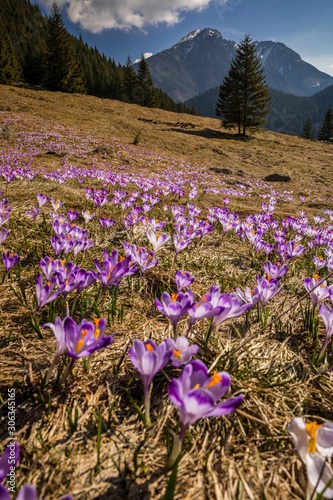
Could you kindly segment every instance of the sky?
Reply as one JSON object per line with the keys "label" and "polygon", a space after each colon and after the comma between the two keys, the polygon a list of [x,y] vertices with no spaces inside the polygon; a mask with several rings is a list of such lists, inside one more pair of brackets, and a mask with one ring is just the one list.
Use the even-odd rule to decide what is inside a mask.
{"label": "sky", "polygon": [[[80,33],[84,41],[97,48],[118,63],[125,64],[128,54],[133,61],[140,58],[142,53],[148,56],[169,48],[190,32],[197,29],[212,28],[219,30],[223,38],[239,42],[247,33],[256,41],[272,40],[282,42],[301,55],[302,59],[328,74],[333,75],[333,0],[327,0],[106,0],[56,0],[60,8],[69,31],[77,37]],[[49,14],[53,0],[32,0],[40,6],[43,12]]]}

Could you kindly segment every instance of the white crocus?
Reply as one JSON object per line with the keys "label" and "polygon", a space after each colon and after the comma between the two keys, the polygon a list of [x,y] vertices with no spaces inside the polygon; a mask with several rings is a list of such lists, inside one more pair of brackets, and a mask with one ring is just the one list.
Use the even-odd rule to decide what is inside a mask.
{"label": "white crocus", "polygon": [[313,487],[316,487],[316,493],[319,494],[329,485],[324,493],[324,498],[333,499],[333,470],[327,462],[327,458],[333,457],[333,424],[326,422],[322,424],[318,424],[317,422],[305,423],[303,418],[299,417],[294,419],[287,425],[287,431],[292,437],[295,446],[302,460],[306,466],[309,481]]}
{"label": "white crocus", "polygon": [[155,252],[164,245],[172,238],[166,234],[159,235],[152,231],[153,232],[151,232],[147,230],[146,233],[147,237],[151,244]]}

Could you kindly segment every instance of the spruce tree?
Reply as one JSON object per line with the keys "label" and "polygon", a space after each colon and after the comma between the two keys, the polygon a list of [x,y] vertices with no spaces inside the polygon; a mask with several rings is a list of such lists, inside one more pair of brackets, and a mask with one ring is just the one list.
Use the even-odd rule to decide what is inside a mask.
{"label": "spruce tree", "polygon": [[0,84],[11,84],[14,80],[18,78],[20,73],[19,69],[19,65],[9,37],[3,21],[0,15]]}
{"label": "spruce tree", "polygon": [[220,86],[219,97],[216,107],[216,115],[222,117],[223,126],[230,128],[238,126],[238,135],[246,136],[246,129],[265,125],[266,119],[266,115],[270,112],[269,107],[271,99],[260,58],[256,51],[256,45],[247,34],[241,42],[231,63],[229,72]]}
{"label": "spruce tree", "polygon": [[143,53],[139,63],[137,76],[138,82],[137,103],[143,106],[152,108],[158,106],[158,102],[156,90],[154,86],[150,71],[148,64],[145,59]]}
{"label": "spruce tree", "polygon": [[51,90],[66,92],[84,92],[85,88],[83,81],[81,70],[77,62],[76,57],[72,43],[59,9],[55,1],[52,5],[48,26],[47,50],[46,57],[46,79],[45,84]]}
{"label": "spruce tree", "polygon": [[322,123],[321,129],[319,131],[318,136],[318,140],[327,142],[332,143],[333,143],[333,113],[331,108],[329,108],[326,113],[325,117]]}
{"label": "spruce tree", "polygon": [[312,124],[310,118],[308,117],[305,124],[301,134],[301,138],[313,140],[314,138],[314,136]]}
{"label": "spruce tree", "polygon": [[122,92],[123,101],[124,100],[131,103],[135,102],[138,84],[138,78],[135,72],[130,56],[128,56],[127,59],[126,64],[123,69]]}

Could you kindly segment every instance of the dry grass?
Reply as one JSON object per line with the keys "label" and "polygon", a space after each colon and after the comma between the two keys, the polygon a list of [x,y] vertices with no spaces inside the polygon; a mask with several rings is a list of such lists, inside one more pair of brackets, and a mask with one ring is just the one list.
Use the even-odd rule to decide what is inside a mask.
{"label": "dry grass", "polygon": [[[170,366],[155,378],[152,397],[152,426],[146,429],[132,403],[143,404],[140,380],[127,356],[127,349],[135,338],[160,340],[172,334],[169,321],[157,312],[152,300],[166,289],[175,290],[174,274],[177,269],[189,271],[197,277],[191,289],[198,298],[213,284],[220,284],[228,293],[252,283],[261,267],[261,259],[251,262],[247,245],[231,234],[224,238],[218,228],[203,239],[201,247],[190,246],[174,265],[172,245],[160,251],[160,264],[144,276],[142,287],[137,278],[120,283],[116,317],[110,317],[112,297],[106,294],[99,311],[108,321],[106,335],[118,331],[113,346],[95,354],[90,373],[78,361],[65,387],[51,385],[43,387],[42,381],[55,351],[56,343],[50,330],[44,330],[40,339],[29,322],[35,278],[44,244],[46,255],[52,255],[49,218],[45,209],[46,223],[39,219],[36,227],[24,212],[36,202],[36,193],[41,192],[66,203],[65,208],[83,209],[85,185],[101,188],[96,180],[81,185],[73,179],[59,186],[38,175],[32,182],[15,180],[9,187],[9,197],[13,206],[9,226],[13,231],[3,247],[21,255],[22,271],[13,270],[10,280],[0,286],[1,344],[0,358],[2,397],[6,401],[7,387],[16,387],[17,408],[16,415],[17,438],[22,451],[17,473],[17,484],[33,483],[43,499],[55,499],[71,491],[76,499],[162,499],[171,473],[165,470],[167,428],[176,429],[178,415],[167,396],[168,380],[180,373]],[[248,140],[241,140],[221,128],[218,120],[177,114],[91,97],[0,86],[0,121],[7,121],[14,131],[9,141],[2,141],[0,154],[16,150],[12,163],[26,159],[35,168],[45,167],[49,171],[70,166],[104,168],[150,176],[162,175],[171,170],[187,171],[189,179],[201,178],[203,183],[235,188],[240,179],[254,188],[252,198],[231,197],[230,207],[243,217],[260,212],[262,200],[258,195],[271,189],[259,180],[272,172],[290,174],[292,182],[273,189],[292,191],[294,200],[278,202],[275,217],[279,220],[304,208],[310,216],[332,206],[333,147],[261,130]],[[238,411],[228,417],[202,420],[191,427],[184,443],[185,453],[179,465],[175,499],[306,499],[305,471],[285,430],[287,423],[296,416],[333,420],[332,397],[333,377],[324,370],[328,365],[315,366],[311,363],[314,346],[312,336],[305,330],[301,307],[297,306],[272,327],[262,332],[254,310],[249,332],[242,317],[223,323],[214,334],[208,349],[204,350],[202,337],[208,327],[207,320],[197,323],[193,330],[196,342],[200,345],[200,358],[209,366],[228,371],[232,377],[232,395],[244,393],[244,402]],[[117,220],[116,226],[104,235],[93,221],[88,225],[96,246],[87,252],[81,265],[89,269],[95,257],[101,259],[104,247],[122,249],[122,240],[147,246],[147,239],[138,227],[131,236],[121,223],[123,214],[109,203],[100,212]],[[307,274],[307,256],[297,262],[294,275],[286,280],[283,291],[270,304],[270,319],[275,317],[303,294],[302,280]],[[92,318],[93,289],[83,292],[76,318]],[[209,206],[222,205],[221,197],[211,193],[193,200],[206,213]],[[11,288],[18,290],[18,280],[25,286],[28,308],[18,301]],[[235,175],[222,177],[209,168],[230,168]],[[100,417],[102,424],[99,468],[98,463],[97,430]],[[232,354],[242,340],[259,332],[245,347]],[[109,147],[107,155],[92,152],[97,146]],[[48,319],[45,306],[39,314],[42,326]],[[166,216],[158,205],[152,213],[159,218]],[[298,198],[306,190],[312,191],[303,204]],[[132,145],[136,132],[141,132],[140,145]],[[179,324],[179,334],[186,332],[186,319]],[[322,341],[326,332],[321,322],[318,338]],[[4,423],[7,409],[3,406],[1,415]],[[179,203],[169,196],[165,203]],[[4,429],[1,438],[8,438]]]}

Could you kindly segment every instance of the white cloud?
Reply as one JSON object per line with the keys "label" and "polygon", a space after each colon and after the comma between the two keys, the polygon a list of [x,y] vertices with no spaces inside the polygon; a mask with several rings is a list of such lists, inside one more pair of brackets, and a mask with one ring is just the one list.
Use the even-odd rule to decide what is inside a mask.
{"label": "white cloud", "polygon": [[[143,54],[145,59],[147,59],[153,55],[154,54],[150,52],[146,52]],[[138,63],[139,62],[141,58],[137,58],[139,59],[135,59],[134,64]]]}
{"label": "white cloud", "polygon": [[[105,29],[114,29],[114,28],[127,30],[133,28],[142,29],[150,25],[157,25],[161,22],[171,26],[182,20],[181,13],[191,11],[200,11],[206,8],[213,0],[102,0],[57,0],[58,7],[64,7],[70,19],[73,23],[77,23],[83,28],[93,33],[98,33]],[[53,0],[40,0],[47,7],[51,7]],[[214,3],[222,5],[226,4],[228,0],[214,0]]]}

